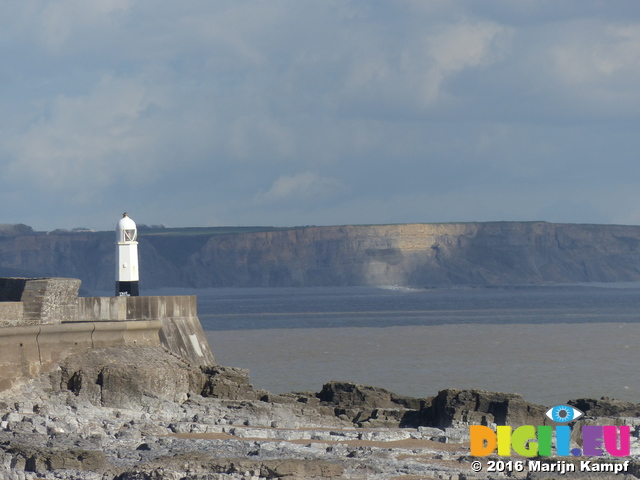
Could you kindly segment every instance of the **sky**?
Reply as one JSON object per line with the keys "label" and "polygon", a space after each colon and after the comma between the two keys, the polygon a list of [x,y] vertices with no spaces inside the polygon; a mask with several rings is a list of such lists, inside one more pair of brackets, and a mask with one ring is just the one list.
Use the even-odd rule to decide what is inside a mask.
{"label": "sky", "polygon": [[41,231],[62,228],[113,229],[124,210],[139,224],[178,226],[272,225],[277,226],[494,221],[541,221],[576,223],[640,224],[640,3],[635,0],[261,0],[103,0],[91,3],[85,0],[0,0],[3,13],[0,19],[0,223],[23,223]]}

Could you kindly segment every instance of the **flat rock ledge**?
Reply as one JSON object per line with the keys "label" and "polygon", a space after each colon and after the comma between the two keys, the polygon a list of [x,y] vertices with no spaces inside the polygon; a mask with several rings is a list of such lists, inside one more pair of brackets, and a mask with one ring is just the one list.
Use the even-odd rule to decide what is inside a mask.
{"label": "flat rock ledge", "polygon": [[[223,366],[195,367],[160,347],[124,347],[97,350],[66,360],[58,369],[21,387],[0,393],[0,480],[88,479],[93,480],[168,480],[365,479],[415,480],[424,479],[473,480],[500,478],[540,480],[558,477],[540,473],[488,473],[486,467],[475,473],[470,466],[468,425],[542,425],[547,407],[528,403],[520,395],[472,390],[444,390],[434,397],[420,399],[398,395],[383,388],[331,381],[318,392],[300,392],[278,395],[252,388],[246,370]],[[631,424],[633,433],[631,464],[625,475],[615,475],[616,480],[640,478],[640,405],[605,399],[578,399],[570,402],[585,412],[591,424]],[[614,478],[613,474],[566,474],[562,478]]]}

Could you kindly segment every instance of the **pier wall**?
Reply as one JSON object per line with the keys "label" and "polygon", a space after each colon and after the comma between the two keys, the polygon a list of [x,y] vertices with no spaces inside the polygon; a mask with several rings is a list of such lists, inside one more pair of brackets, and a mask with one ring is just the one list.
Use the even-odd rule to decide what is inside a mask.
{"label": "pier wall", "polygon": [[117,297],[77,297],[81,280],[64,278],[27,279],[23,278],[0,278],[0,391],[24,382],[56,367],[60,361],[69,356],[85,352],[91,349],[115,346],[161,345],[196,366],[215,365],[215,360],[197,316],[197,298],[193,296]]}

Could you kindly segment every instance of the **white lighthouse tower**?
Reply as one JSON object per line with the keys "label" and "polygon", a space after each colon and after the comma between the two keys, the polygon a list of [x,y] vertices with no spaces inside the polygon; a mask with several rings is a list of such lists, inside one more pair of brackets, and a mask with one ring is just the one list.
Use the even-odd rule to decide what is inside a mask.
{"label": "white lighthouse tower", "polygon": [[135,222],[129,217],[127,213],[124,213],[122,218],[118,221],[116,232],[116,296],[139,296],[139,277],[137,243],[137,228]]}

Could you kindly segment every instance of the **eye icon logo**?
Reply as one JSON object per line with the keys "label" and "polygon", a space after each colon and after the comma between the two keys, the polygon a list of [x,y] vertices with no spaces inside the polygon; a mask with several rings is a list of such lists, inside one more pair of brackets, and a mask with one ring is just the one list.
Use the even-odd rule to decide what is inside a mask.
{"label": "eye icon logo", "polygon": [[559,405],[549,409],[545,414],[548,418],[556,422],[565,423],[575,420],[584,416],[584,413],[578,409],[567,405]]}

